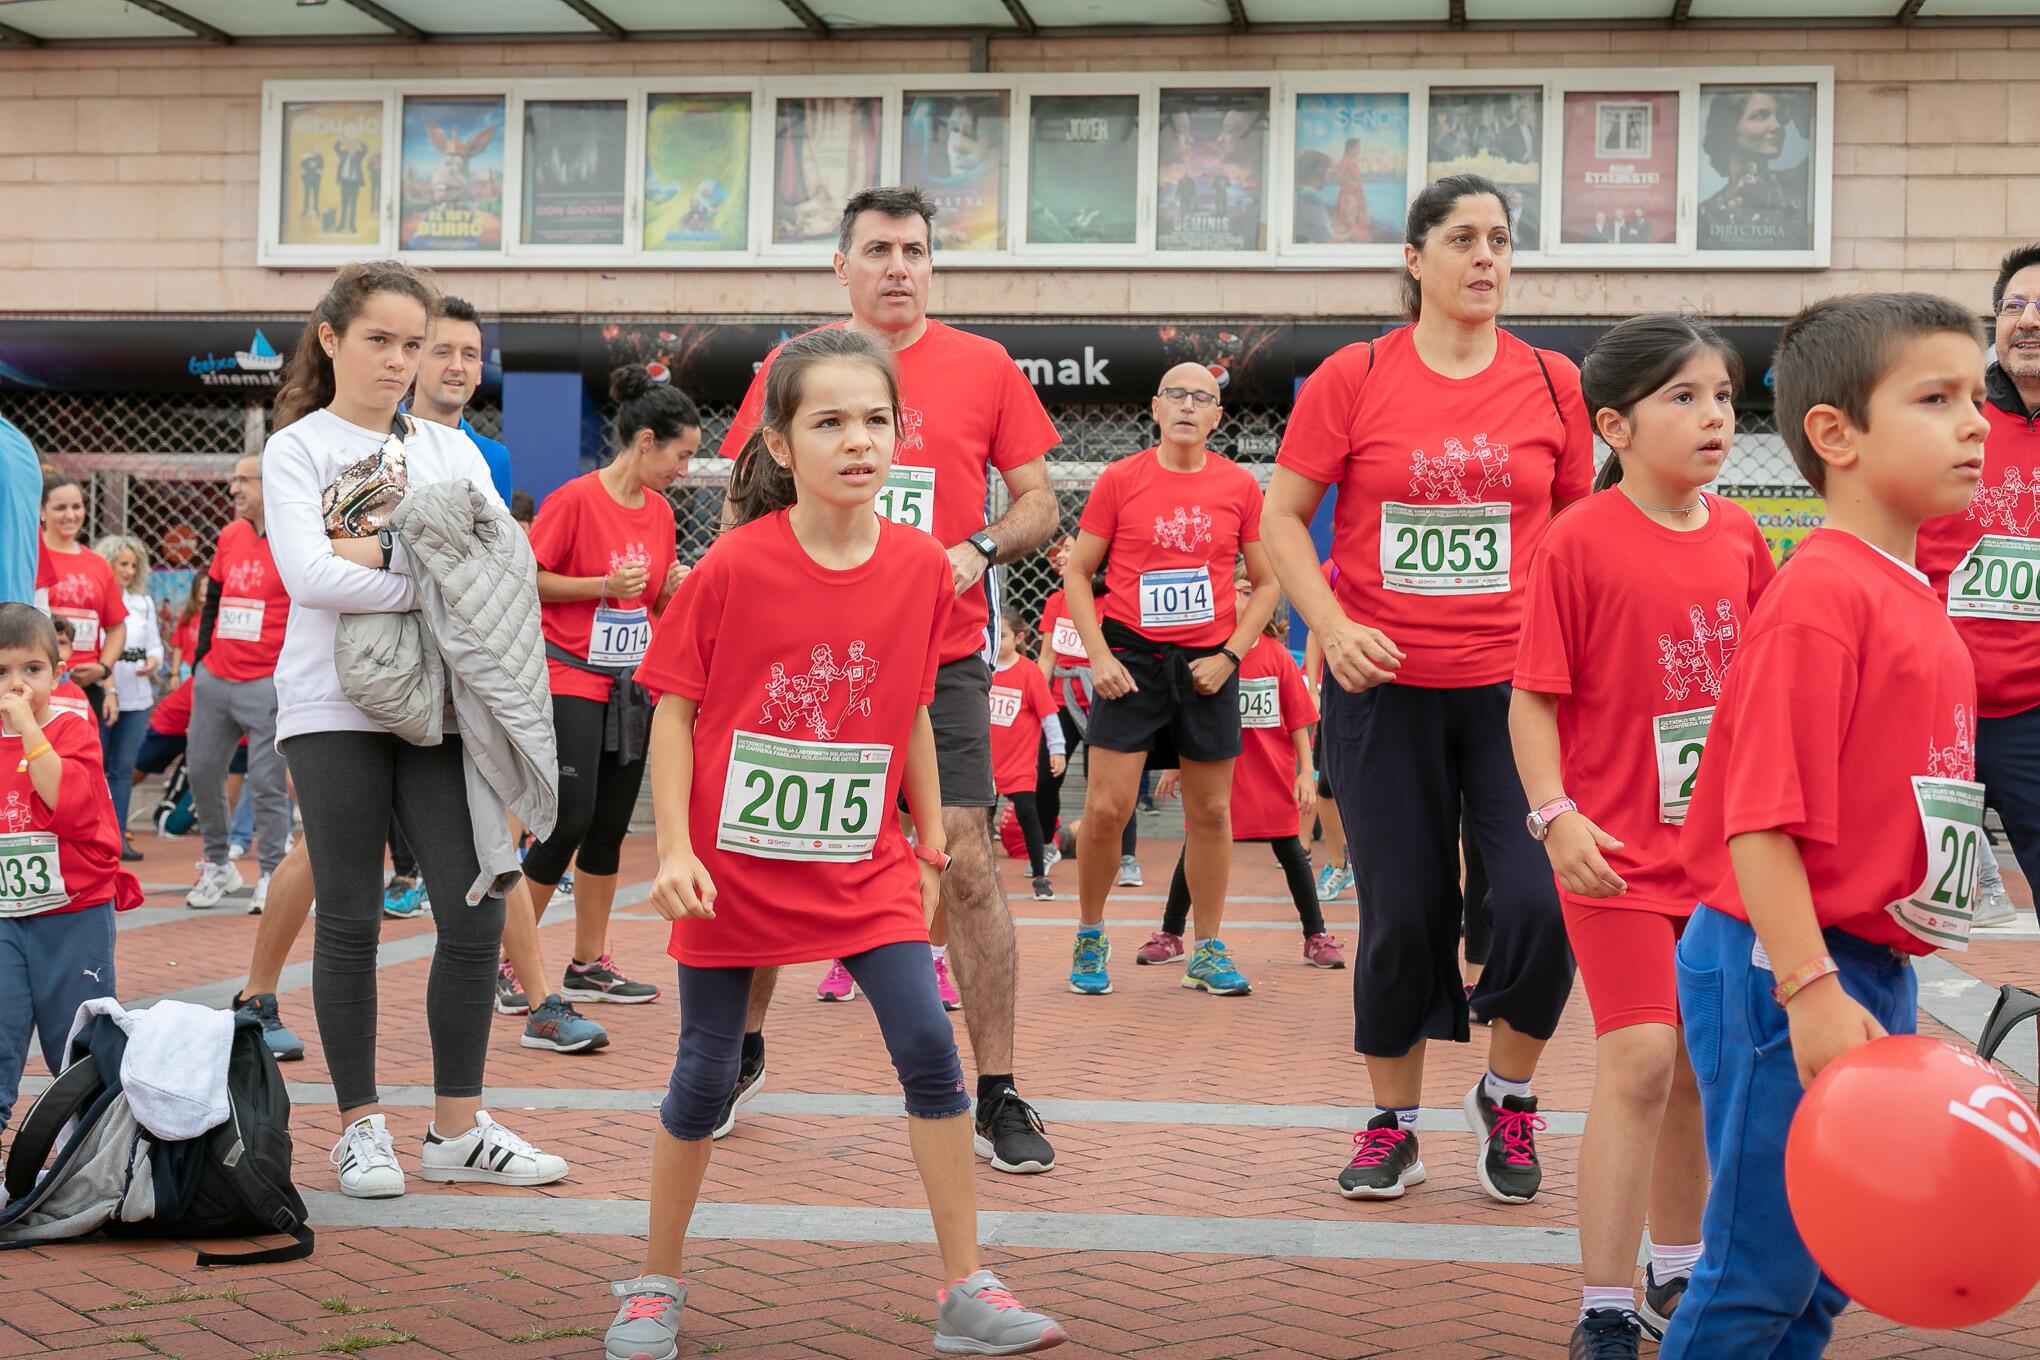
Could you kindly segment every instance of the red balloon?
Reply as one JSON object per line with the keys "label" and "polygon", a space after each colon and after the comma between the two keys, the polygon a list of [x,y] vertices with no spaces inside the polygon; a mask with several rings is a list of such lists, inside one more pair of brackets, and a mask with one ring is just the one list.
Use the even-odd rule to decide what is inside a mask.
{"label": "red balloon", "polygon": [[1973,1053],[1940,1040],[1919,1036],[1890,1036],[1858,1047],[1830,1064],[1806,1091],[1789,1132],[1784,1163],[1789,1205],[1804,1242],[1825,1273],[1856,1302],[1904,1325],[1959,1329],[1994,1318],[2020,1302],[2040,1279],[2040,1119],[2001,1070]]}

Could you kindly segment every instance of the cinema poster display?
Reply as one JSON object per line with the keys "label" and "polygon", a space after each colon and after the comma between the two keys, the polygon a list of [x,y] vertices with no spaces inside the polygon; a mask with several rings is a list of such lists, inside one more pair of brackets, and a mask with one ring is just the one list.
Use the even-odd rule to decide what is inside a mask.
{"label": "cinema poster display", "polygon": [[1139,98],[1136,94],[1035,96],[1029,110],[1028,239],[1031,244],[1072,245],[1133,245],[1138,238]]}
{"label": "cinema poster display", "polygon": [[904,95],[901,129],[900,182],[921,188],[938,210],[933,229],[936,245],[948,251],[994,251],[1006,248],[1006,206],[1005,195],[1010,95],[1004,91],[948,92],[908,92]]}
{"label": "cinema poster display", "polygon": [[1435,89],[1430,92],[1426,179],[1432,181],[1450,175],[1474,173],[1489,178],[1505,192],[1516,251],[1540,250],[1543,143],[1543,90],[1537,86],[1507,89]]}
{"label": "cinema poster display", "polygon": [[1702,85],[1700,95],[1698,248],[1703,251],[1798,251],[1812,249],[1813,148],[1817,100],[1813,85]]}
{"label": "cinema poster display", "polygon": [[1671,244],[1677,241],[1678,123],[1679,94],[1665,91],[1634,92],[1578,91],[1565,94],[1563,109],[1564,142],[1561,191],[1562,242],[1608,246]]}
{"label": "cinema poster display", "polygon": [[398,248],[409,251],[497,251],[503,247],[503,150],[505,115],[504,98],[490,97],[405,98],[403,109],[403,145]]}
{"label": "cinema poster display", "polygon": [[286,103],[283,107],[278,244],[289,245],[373,247],[380,244],[384,105],[380,100]]}
{"label": "cinema poster display", "polygon": [[773,245],[833,245],[837,238],[843,204],[858,191],[875,186],[880,169],[882,103],[878,97],[783,98],[777,101],[773,153]]}
{"label": "cinema poster display", "polygon": [[1258,251],[1266,248],[1266,181],[1269,99],[1267,89],[1162,89],[1159,96],[1160,132],[1157,151],[1156,249],[1163,251]]}
{"label": "cinema poster display", "polygon": [[531,245],[588,245],[619,246],[625,244],[628,116],[628,104],[621,100],[605,101],[534,101],[524,104],[524,144],[522,162],[522,242]]}
{"label": "cinema poster display", "polygon": [[751,102],[749,94],[653,94],[648,101],[645,134],[645,184],[643,246],[647,251],[744,251],[749,245]]}
{"label": "cinema poster display", "polygon": [[1408,198],[1409,95],[1399,92],[1355,94],[1299,93],[1295,105],[1295,146],[1291,238],[1297,244],[1342,244],[1400,242]]}

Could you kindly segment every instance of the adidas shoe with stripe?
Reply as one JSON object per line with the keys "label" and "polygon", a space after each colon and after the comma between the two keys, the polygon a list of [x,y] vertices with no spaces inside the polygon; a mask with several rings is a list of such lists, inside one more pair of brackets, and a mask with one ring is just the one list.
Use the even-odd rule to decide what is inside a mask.
{"label": "adidas shoe with stripe", "polygon": [[498,1123],[485,1111],[477,1111],[475,1127],[450,1140],[428,1127],[421,1154],[420,1177],[429,1181],[534,1186],[549,1184],[565,1178],[570,1170],[564,1158],[538,1150]]}
{"label": "adidas shoe with stripe", "polygon": [[344,1195],[355,1198],[391,1198],[404,1195],[405,1183],[383,1115],[375,1114],[358,1120],[345,1127],[328,1157],[338,1172],[339,1188]]}

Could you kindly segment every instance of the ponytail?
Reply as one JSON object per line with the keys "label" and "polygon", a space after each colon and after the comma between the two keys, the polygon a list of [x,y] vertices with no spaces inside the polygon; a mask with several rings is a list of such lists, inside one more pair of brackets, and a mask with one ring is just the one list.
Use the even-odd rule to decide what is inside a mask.
{"label": "ponytail", "polygon": [[425,308],[428,318],[439,314],[440,296],[421,272],[399,262],[386,260],[350,264],[339,270],[328,290],[312,312],[285,367],[282,383],[272,406],[270,429],[281,429],[333,402],[337,390],[332,360],[320,342],[319,331],[322,322],[343,336],[371,295],[387,292],[411,297]]}

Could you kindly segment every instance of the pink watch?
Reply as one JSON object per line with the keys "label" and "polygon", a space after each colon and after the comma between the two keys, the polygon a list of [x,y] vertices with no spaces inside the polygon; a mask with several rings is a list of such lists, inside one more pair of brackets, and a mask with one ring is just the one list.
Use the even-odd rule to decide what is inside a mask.
{"label": "pink watch", "polygon": [[1532,811],[1527,817],[1526,822],[1529,833],[1534,840],[1542,842],[1547,838],[1551,824],[1564,813],[1578,811],[1577,804],[1569,798],[1561,796]]}
{"label": "pink watch", "polygon": [[931,847],[924,844],[916,843],[911,851],[916,858],[935,867],[939,874],[947,872],[952,862],[952,856],[942,850]]}

